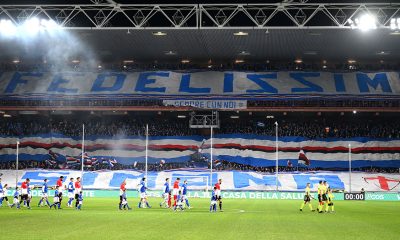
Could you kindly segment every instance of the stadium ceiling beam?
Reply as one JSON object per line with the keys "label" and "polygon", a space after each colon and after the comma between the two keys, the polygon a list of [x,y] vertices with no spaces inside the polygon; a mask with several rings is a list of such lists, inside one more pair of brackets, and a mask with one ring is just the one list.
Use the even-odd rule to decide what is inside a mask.
{"label": "stadium ceiling beam", "polygon": [[112,0],[91,0],[94,4],[76,5],[0,5],[0,19],[9,19],[17,25],[29,18],[36,17],[52,19],[66,29],[90,29],[97,30],[128,29],[132,30],[151,29],[273,29],[347,29],[351,27],[348,21],[364,13],[374,14],[378,22],[378,28],[390,28],[390,19],[400,17],[400,3],[309,3],[305,1],[302,3],[286,2],[270,4],[161,4],[147,5],[119,4]]}

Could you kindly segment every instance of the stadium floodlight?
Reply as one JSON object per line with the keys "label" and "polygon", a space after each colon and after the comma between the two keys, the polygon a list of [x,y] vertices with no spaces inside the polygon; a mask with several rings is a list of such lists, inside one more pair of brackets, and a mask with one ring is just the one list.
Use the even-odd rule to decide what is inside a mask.
{"label": "stadium floodlight", "polygon": [[365,32],[377,28],[377,17],[371,14],[365,14],[356,19],[355,17],[354,21],[351,19],[348,20],[348,23],[352,29],[358,29]]}
{"label": "stadium floodlight", "polygon": [[400,28],[400,18],[392,18],[390,22],[390,26],[391,30],[399,30]]}
{"label": "stadium floodlight", "polygon": [[53,32],[62,28],[53,20],[41,19],[34,17],[29,19],[28,19],[19,25],[15,25],[11,20],[7,19],[2,19],[0,22],[0,35],[10,37],[24,37],[27,35],[34,36],[41,32]]}
{"label": "stadium floodlight", "polygon": [[356,19],[356,22],[358,26],[361,31],[368,31],[372,29],[376,29],[377,27],[377,21],[376,17],[370,14],[367,14],[363,15],[359,18]]}
{"label": "stadium floodlight", "polygon": [[61,29],[60,25],[57,24],[54,20],[50,20],[42,19],[41,21],[41,25],[42,29],[46,30],[47,31],[52,31]]}
{"label": "stadium floodlight", "polygon": [[16,27],[11,20],[6,19],[2,19],[0,22],[0,35],[9,36],[13,36],[17,33],[17,29]]}
{"label": "stadium floodlight", "polygon": [[34,35],[38,33],[41,29],[41,27],[40,22],[38,18],[34,17],[27,20],[22,24],[23,31],[31,35]]}

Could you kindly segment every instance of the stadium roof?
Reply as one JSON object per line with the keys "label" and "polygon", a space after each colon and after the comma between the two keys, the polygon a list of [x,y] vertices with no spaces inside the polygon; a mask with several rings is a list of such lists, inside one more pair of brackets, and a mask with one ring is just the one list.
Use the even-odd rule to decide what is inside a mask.
{"label": "stadium roof", "polygon": [[[65,5],[65,15],[69,14],[67,5],[91,4],[98,0],[72,0],[56,10],[39,9],[40,14],[47,13],[55,20],[65,23],[66,31],[72,32],[76,37],[74,41],[80,41],[87,50],[91,50],[98,61],[108,61],[121,62],[125,60],[145,61],[179,61],[183,59],[194,61],[233,61],[237,60],[256,61],[276,60],[289,61],[297,59],[317,61],[344,61],[351,60],[372,62],[387,61],[398,61],[400,57],[400,34],[391,30],[388,26],[391,17],[398,17],[400,5],[393,7],[383,1],[372,1],[384,3],[381,7],[370,9],[365,6],[357,10],[358,6],[351,10],[335,6],[329,11],[321,11],[312,16],[318,5],[303,5],[299,8],[288,9],[286,14],[277,15],[266,24],[256,24],[266,20],[271,13],[266,7],[261,15],[257,8],[251,9],[244,7],[232,20],[228,20],[237,5],[233,4],[218,6],[214,9],[200,6],[195,7],[203,14],[201,25],[190,18],[183,24],[179,24],[190,12],[176,8],[168,12],[164,7],[157,14],[166,13],[172,21],[155,16],[154,21],[136,26],[136,21],[149,10],[125,9],[134,27],[127,25],[127,19],[123,20],[118,16],[105,23],[108,14],[114,11],[101,9],[89,10],[81,9],[79,15],[67,23],[63,14],[59,15]],[[16,59],[43,58],[44,52],[48,52],[49,45],[47,41],[36,41],[34,45],[0,38],[0,60],[5,61]],[[345,22],[355,10],[360,12],[370,10],[385,16],[380,21],[381,27],[373,31],[363,32],[352,29]],[[11,16],[16,22],[32,12],[24,7],[18,7],[15,0],[3,0],[0,5],[14,4],[14,11],[0,11],[0,19],[5,16]],[[143,3],[143,1],[116,0],[112,1],[104,0],[105,5]],[[41,0],[29,6],[37,6],[41,4],[65,4],[65,1],[49,1]],[[33,1],[20,0],[17,4],[29,4]],[[341,20],[339,13],[342,8],[346,16]],[[329,1],[333,2],[371,2],[369,1]],[[327,18],[323,13],[331,11],[332,16]],[[299,11],[301,7],[304,11],[304,19]],[[186,4],[195,3],[200,1],[185,1]],[[276,3],[280,1],[262,1],[269,3]],[[246,17],[246,9],[251,16]],[[206,10],[211,15],[206,18]],[[322,1],[304,1],[310,3]],[[93,6],[102,6],[102,4],[93,4]],[[255,3],[259,1],[242,1]],[[73,57],[80,58],[79,53]],[[310,18],[307,23],[302,22]]]}
{"label": "stadium roof", "polygon": [[[305,60],[331,60],[346,61],[350,59],[362,61],[396,60],[400,58],[400,36],[391,34],[385,30],[378,30],[368,33],[362,33],[357,31],[336,29],[337,30],[309,30],[305,29],[291,30],[269,30],[267,34],[265,30],[246,30],[248,36],[234,36],[235,30],[165,30],[166,36],[154,36],[152,30],[132,31],[128,34],[126,30],[99,31],[83,30],[76,31],[78,38],[91,48],[100,60],[108,61],[139,60],[178,60],[185,59],[205,61],[211,60],[229,60],[233,61],[237,59],[262,61],[269,60],[294,60],[298,58]],[[40,57],[47,47],[46,43],[36,45],[34,48],[26,48],[17,42],[11,41],[0,45],[1,58],[10,60],[23,56]]]}

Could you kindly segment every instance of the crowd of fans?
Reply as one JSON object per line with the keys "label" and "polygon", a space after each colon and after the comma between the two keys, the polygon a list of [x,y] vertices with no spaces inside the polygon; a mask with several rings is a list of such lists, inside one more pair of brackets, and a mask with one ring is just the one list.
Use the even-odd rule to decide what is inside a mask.
{"label": "crowd of fans", "polygon": [[375,108],[382,107],[389,108],[400,107],[400,101],[392,99],[384,100],[358,100],[352,99],[340,100],[318,99],[291,100],[280,100],[278,101],[269,101],[265,100],[251,101],[247,101],[248,107],[267,107],[271,108],[288,107],[331,107],[338,108],[342,107],[355,108]]}
{"label": "crowd of fans", "polygon": [[[279,125],[278,132],[279,136],[294,136],[305,137],[313,139],[334,137],[339,138],[367,137],[376,138],[400,138],[400,123],[397,121],[386,120],[388,121],[372,121],[364,120],[352,121],[321,119],[307,120],[309,121],[298,119],[300,120],[278,121]],[[220,130],[221,133],[230,133],[255,134],[271,136],[275,136],[275,127],[272,121],[268,122],[255,121],[252,120],[248,121],[231,121],[226,124],[222,124]]]}
{"label": "crowd of fans", "polygon": [[[145,136],[145,125],[149,124],[149,136],[185,136],[202,134],[201,130],[190,128],[190,127],[187,119],[170,119],[162,117],[143,119],[139,119],[128,117],[118,118],[112,117],[108,118],[75,119],[73,118],[55,119],[51,118],[25,119],[3,119],[0,123],[0,135],[7,136],[25,136],[39,134],[62,134],[66,136],[82,136],[82,124],[85,124],[85,134],[88,136]],[[222,134],[254,134],[270,136],[275,136],[275,129],[274,122],[278,120],[279,126],[278,131],[279,137],[292,136],[305,137],[313,139],[334,137],[339,138],[365,137],[378,138],[389,138],[391,139],[400,138],[400,122],[392,119],[360,119],[356,120],[346,119],[332,119],[319,117],[314,119],[275,119],[269,120],[245,119],[241,120],[235,119],[221,119],[220,129],[215,129],[215,133]]]}
{"label": "crowd of fans", "polygon": [[[258,167],[226,161],[223,160],[213,164],[213,169],[217,171],[248,171],[262,173],[270,173],[272,174],[276,172],[276,166],[262,167]],[[95,165],[91,167],[85,167],[84,170],[94,171],[107,169],[112,170],[130,170],[145,171],[146,167],[144,163],[135,163],[129,164],[123,164],[117,163],[113,166]],[[31,160],[29,161],[23,161],[19,162],[19,169],[65,169],[80,170],[80,166],[68,167],[61,165],[50,166],[44,161],[35,161]],[[158,163],[152,164],[148,164],[147,169],[149,171],[161,171],[188,168],[197,168],[189,162],[171,163],[166,163],[162,164]],[[279,173],[309,172],[325,170],[330,171],[348,171],[348,169],[343,169],[337,168],[327,169],[302,166],[297,167],[289,166],[282,166],[278,167]],[[364,167],[362,168],[352,168],[352,171],[356,172],[377,173],[400,173],[400,169],[398,168],[380,167],[382,168],[374,167]],[[0,169],[7,170],[11,170],[16,169],[15,161],[6,161],[4,162],[0,162]],[[209,169],[210,167],[209,163],[203,167]]]}
{"label": "crowd of fans", "polygon": [[[78,99],[71,95],[70,99],[65,99],[59,100],[55,99],[51,100],[33,100],[17,99],[13,100],[5,99],[0,100],[0,106],[36,107],[38,106],[51,107],[62,107],[66,106],[73,107],[142,107],[156,109],[164,107],[163,100],[159,99],[101,99]],[[303,100],[295,99],[290,99],[286,100],[280,99],[279,101],[275,100],[247,100],[247,108],[281,108],[304,107],[322,107],[339,108],[343,107],[352,108],[378,108],[382,107],[387,108],[396,108],[400,107],[400,102],[398,99],[376,100],[363,100],[349,99],[345,100],[325,99],[307,99]]]}
{"label": "crowd of fans", "polygon": [[32,119],[16,120],[12,119],[3,121],[0,122],[0,135],[7,136],[24,136],[40,134],[62,134],[66,136],[82,136],[82,124],[85,124],[85,136],[145,136],[147,122],[149,126],[149,136],[185,136],[195,134],[195,131],[189,127],[187,122],[181,121],[170,121],[167,119],[161,119],[144,121],[142,120],[132,119],[116,120],[111,118],[111,119],[95,119],[84,121],[86,120],[70,119],[56,120],[50,119],[30,120]]}

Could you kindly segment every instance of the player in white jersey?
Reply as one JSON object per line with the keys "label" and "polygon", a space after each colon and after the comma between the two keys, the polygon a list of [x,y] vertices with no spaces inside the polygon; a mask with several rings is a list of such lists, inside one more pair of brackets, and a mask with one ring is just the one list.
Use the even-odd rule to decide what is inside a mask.
{"label": "player in white jersey", "polygon": [[8,198],[8,184],[5,184],[2,188],[2,193],[0,193],[0,206],[2,205],[5,200],[7,204],[7,206],[11,206],[10,205]]}

